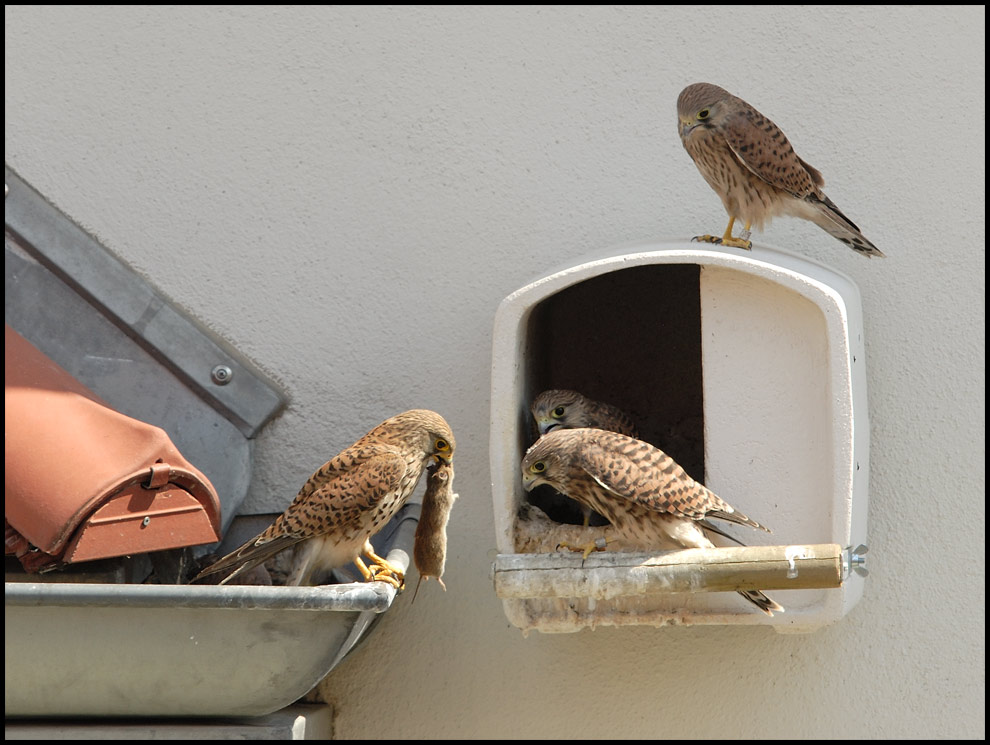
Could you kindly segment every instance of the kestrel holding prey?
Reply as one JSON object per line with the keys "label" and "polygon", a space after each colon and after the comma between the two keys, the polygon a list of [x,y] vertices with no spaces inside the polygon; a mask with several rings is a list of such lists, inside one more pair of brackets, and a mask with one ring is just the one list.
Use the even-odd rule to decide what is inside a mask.
{"label": "kestrel holding prey", "polygon": [[[318,469],[303,486],[293,501],[268,529],[199,573],[193,580],[221,572],[230,572],[221,585],[290,547],[294,549],[292,568],[286,585],[309,585],[314,574],[353,562],[367,581],[381,580],[402,588],[404,573],[375,553],[369,539],[386,525],[412,494],[428,462],[451,464],[455,448],[453,433],[444,418],[430,410],[419,409],[405,412],[384,421]],[[362,554],[369,559],[370,568],[361,560]]]}

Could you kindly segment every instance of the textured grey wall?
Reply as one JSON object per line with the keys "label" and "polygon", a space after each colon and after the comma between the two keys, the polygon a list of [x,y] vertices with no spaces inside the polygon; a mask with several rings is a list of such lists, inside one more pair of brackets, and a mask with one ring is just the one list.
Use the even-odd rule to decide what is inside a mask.
{"label": "textured grey wall", "polygon": [[[340,737],[984,737],[984,450],[985,12],[983,8],[447,7],[5,7],[5,157],[8,164],[136,269],[275,377],[291,396],[291,407],[259,438],[251,508],[280,511],[314,468],[388,415],[413,407],[434,407],[448,418],[458,436],[457,488],[444,593],[429,585],[413,607],[405,593],[366,645],[334,672],[327,683]],[[781,636],[765,628],[605,629],[573,635],[523,637],[507,623],[488,578],[494,543],[487,449],[491,325],[499,301],[524,283],[591,251],[630,240],[685,236],[724,228],[723,208],[690,162],[675,133],[675,99],[684,84],[712,81],[747,99],[783,127],[800,155],[825,173],[828,194],[890,258],[866,261],[810,224],[780,219],[758,240],[799,250],[850,275],[863,291],[871,421],[870,577],[864,599],[842,622],[808,636]]]}

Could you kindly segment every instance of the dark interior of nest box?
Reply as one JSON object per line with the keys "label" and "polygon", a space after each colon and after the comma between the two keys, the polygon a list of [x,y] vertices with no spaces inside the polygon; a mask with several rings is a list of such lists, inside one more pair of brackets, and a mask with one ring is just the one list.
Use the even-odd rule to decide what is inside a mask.
{"label": "dark interior of nest box", "polygon": [[[610,403],[626,411],[637,424],[640,438],[669,453],[696,481],[704,482],[704,438],[699,264],[661,264],[628,268],[599,275],[566,288],[538,303],[528,322],[524,379],[527,396],[525,422],[521,428],[523,453],[536,435],[527,405],[541,391],[552,388],[577,390],[589,398]],[[583,517],[576,503],[541,485],[528,494],[529,500],[558,522],[581,524]],[[604,520],[594,516],[592,524],[603,524]]]}

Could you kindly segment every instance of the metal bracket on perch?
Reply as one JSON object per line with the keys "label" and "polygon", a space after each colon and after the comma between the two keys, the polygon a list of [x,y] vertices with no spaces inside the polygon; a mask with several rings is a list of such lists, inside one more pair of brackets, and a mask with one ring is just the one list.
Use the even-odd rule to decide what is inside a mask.
{"label": "metal bracket on perch", "polygon": [[870,548],[862,543],[854,549],[851,547],[846,547],[843,552],[842,577],[845,580],[854,570],[857,575],[863,577],[869,576],[869,572],[865,566],[866,560],[864,557]]}

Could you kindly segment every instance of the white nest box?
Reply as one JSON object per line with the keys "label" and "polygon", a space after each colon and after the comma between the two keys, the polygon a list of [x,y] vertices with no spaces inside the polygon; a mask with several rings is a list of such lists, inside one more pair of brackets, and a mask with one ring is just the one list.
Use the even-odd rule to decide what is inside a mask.
{"label": "white nest box", "polygon": [[[607,254],[538,279],[505,298],[496,314],[493,339],[490,458],[498,555],[494,568],[495,587],[510,621],[520,629],[562,632],[601,625],[762,624],[783,631],[807,631],[836,621],[850,610],[863,593],[869,471],[867,402],[862,313],[858,289],[847,276],[799,256],[761,246],[746,251],[674,241],[621,245]],[[778,546],[787,570],[775,587],[760,587],[787,610],[770,618],[725,587],[703,587],[705,571],[688,574],[687,585],[657,581],[650,555],[592,553],[584,562],[579,554],[556,550],[562,535],[594,534],[595,526],[583,528],[577,505],[543,486],[527,494],[521,482],[520,462],[534,438],[528,405],[539,392],[551,388],[571,389],[626,410],[637,422],[641,438],[669,453],[687,472],[739,510],[772,529],[772,534],[720,522],[749,546]],[[809,585],[800,561],[829,545],[835,549],[835,581]]]}

